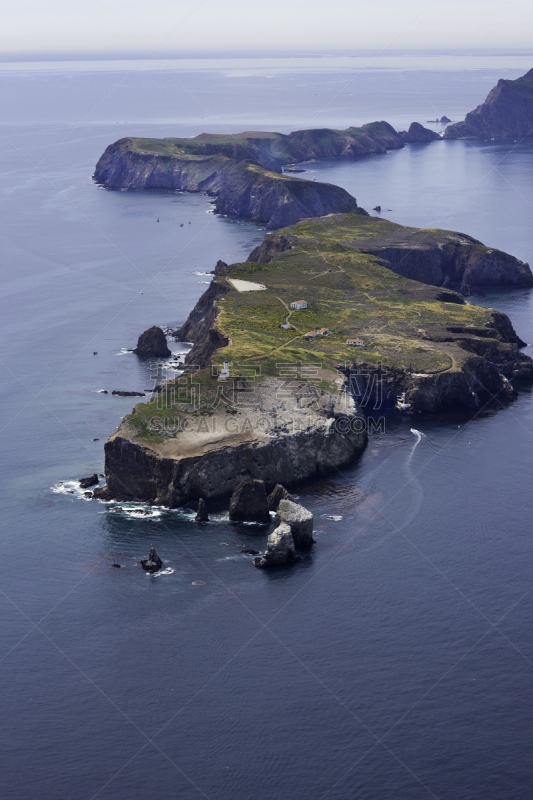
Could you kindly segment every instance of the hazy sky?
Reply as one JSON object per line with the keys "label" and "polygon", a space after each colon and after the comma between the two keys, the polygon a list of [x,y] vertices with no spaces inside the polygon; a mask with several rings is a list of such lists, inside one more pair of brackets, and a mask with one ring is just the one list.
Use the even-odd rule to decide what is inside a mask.
{"label": "hazy sky", "polygon": [[459,48],[463,47],[492,48],[530,48],[532,44],[533,0],[339,0],[270,0],[260,3],[253,0],[80,0],[18,0],[9,4],[10,10],[1,17],[0,48],[4,53],[19,51],[105,51],[170,52],[270,49],[354,49]]}

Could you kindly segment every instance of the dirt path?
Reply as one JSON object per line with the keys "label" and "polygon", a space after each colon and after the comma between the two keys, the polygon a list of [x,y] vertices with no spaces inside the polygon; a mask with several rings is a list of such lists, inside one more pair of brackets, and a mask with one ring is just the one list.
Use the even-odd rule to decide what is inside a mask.
{"label": "dirt path", "polygon": [[293,310],[288,307],[287,305],[280,297],[276,296],[276,300],[277,298],[282,304],[288,312],[287,316],[285,320],[285,324],[290,324],[291,326],[301,334],[302,334],[301,330],[297,328],[294,324],[290,323],[289,323],[289,319],[293,313]]}

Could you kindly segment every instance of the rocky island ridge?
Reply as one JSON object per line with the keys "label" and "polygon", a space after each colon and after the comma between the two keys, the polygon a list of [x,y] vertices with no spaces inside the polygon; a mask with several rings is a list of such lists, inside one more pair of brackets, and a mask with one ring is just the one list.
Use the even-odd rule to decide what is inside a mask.
{"label": "rocky island ridge", "polygon": [[533,68],[524,75],[515,80],[500,79],[497,84],[490,92],[484,102],[475,109],[467,114],[464,121],[452,124],[447,127],[444,134],[444,139],[471,138],[487,137],[492,138],[529,137],[533,136]]}
{"label": "rocky island ridge", "polygon": [[[519,351],[522,343],[505,314],[467,303],[461,295],[449,287],[450,277],[482,282],[491,279],[532,285],[530,267],[465,235],[447,231],[410,229],[374,218],[353,214],[340,214],[306,220],[268,236],[244,263],[227,265],[219,261],[213,281],[178,332],[178,339],[193,342],[184,375],[165,384],[157,399],[137,405],[105,445],[107,486],[95,493],[103,499],[132,499],[175,507],[192,498],[210,499],[230,494],[236,480],[263,479],[269,487],[277,483],[290,484],[338,469],[353,460],[366,446],[368,421],[395,404],[400,393],[411,412],[437,413],[457,410],[474,413],[493,400],[501,404],[515,399],[511,379],[533,377],[533,361]],[[303,311],[292,310],[289,303],[303,297],[308,305]],[[229,381],[218,380],[226,358],[229,370]],[[347,343],[353,336],[363,340],[360,348]],[[428,283],[412,279],[415,272]]]}
{"label": "rocky island ridge", "polygon": [[248,219],[274,229],[292,224],[303,218],[321,216],[331,213],[368,213],[358,207],[356,199],[343,189],[330,184],[302,179],[283,171],[283,165],[330,157],[350,159],[363,156],[382,154],[412,141],[432,141],[440,136],[414,122],[407,132],[398,133],[388,122],[380,121],[344,130],[326,129],[296,131],[288,135],[270,132],[248,132],[237,134],[201,134],[193,138],[124,138],[107,147],[96,166],[93,179],[103,187],[133,190],[152,189],[207,193],[215,197],[214,213]]}

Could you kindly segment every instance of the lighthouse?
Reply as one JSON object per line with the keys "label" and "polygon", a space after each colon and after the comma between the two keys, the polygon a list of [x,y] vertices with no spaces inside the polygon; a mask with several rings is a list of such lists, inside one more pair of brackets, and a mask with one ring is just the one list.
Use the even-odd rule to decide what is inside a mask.
{"label": "lighthouse", "polygon": [[228,361],[227,356],[224,361],[224,363],[223,367],[220,372],[218,378],[219,381],[223,381],[227,380],[230,376],[229,362]]}

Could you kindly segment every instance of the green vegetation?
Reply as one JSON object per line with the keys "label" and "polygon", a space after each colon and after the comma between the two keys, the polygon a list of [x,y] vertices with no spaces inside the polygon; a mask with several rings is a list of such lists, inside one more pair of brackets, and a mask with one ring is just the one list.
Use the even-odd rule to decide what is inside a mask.
{"label": "green vegetation", "polygon": [[[292,249],[278,255],[268,264],[242,263],[228,266],[217,279],[236,278],[266,284],[268,291],[239,293],[233,289],[218,301],[218,328],[230,339],[231,345],[222,351],[235,367],[255,363],[261,366],[263,374],[278,375],[280,362],[314,362],[328,368],[355,360],[392,367],[411,368],[415,372],[432,373],[460,369],[470,355],[447,328],[484,328],[492,319],[490,311],[476,306],[442,302],[437,299],[439,289],[398,276],[383,265],[379,258],[359,252],[351,243],[379,237],[401,227],[377,219],[352,215],[338,215],[303,222],[283,231],[283,235],[292,241]],[[307,310],[292,312],[289,318],[290,330],[280,328],[290,310],[290,302],[301,298],[308,302]],[[304,333],[323,327],[331,329],[329,335],[310,340],[303,340]],[[365,341],[365,348],[354,348],[345,344],[349,337],[359,337]],[[430,231],[428,237],[438,236],[438,231]]]}
{"label": "green vegetation", "polygon": [[191,139],[170,137],[165,139],[133,138],[123,140],[131,150],[160,155],[187,157],[206,157],[221,155],[237,160],[251,160],[265,167],[280,166],[312,157],[345,156],[351,157],[372,153],[383,152],[387,149],[401,147],[403,142],[395,130],[385,121],[366,124],[361,127],[350,127],[345,130],[327,128],[297,131],[287,135],[274,132],[252,131],[235,134],[212,134],[204,133]]}

